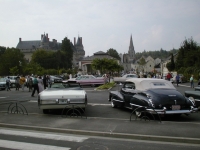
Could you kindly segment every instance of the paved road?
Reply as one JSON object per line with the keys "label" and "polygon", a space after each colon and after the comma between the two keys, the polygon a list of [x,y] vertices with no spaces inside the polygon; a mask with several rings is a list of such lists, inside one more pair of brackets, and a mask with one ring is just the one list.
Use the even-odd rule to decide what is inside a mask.
{"label": "paved road", "polygon": [[101,137],[97,137],[78,135],[66,134],[56,133],[37,131],[20,130],[12,129],[0,128],[0,149],[4,149],[8,148],[9,149],[32,150],[42,150],[46,149],[51,150],[93,150],[97,149],[100,150],[124,150],[137,149],[146,150],[144,149],[153,150],[186,150],[191,149],[196,150],[200,149],[200,145],[194,144],[167,143],[163,142],[144,141],[138,140],[133,140],[121,139]]}
{"label": "paved road", "polygon": [[[157,120],[153,121],[135,120],[133,115],[132,121],[129,120],[131,111],[124,109],[113,109],[107,100],[109,91],[94,91],[94,89],[89,87],[85,87],[85,89],[88,94],[88,98],[89,104],[83,117],[80,118],[61,117],[60,112],[52,112],[51,114],[45,115],[38,109],[37,104],[37,97],[32,98],[30,92],[26,91],[16,91],[12,90],[11,92],[4,91],[0,91],[0,102],[4,105],[0,105],[0,127],[7,127],[23,129],[36,130],[67,133],[73,133],[86,135],[90,135],[133,139],[151,140],[162,141],[174,142],[191,143],[200,144],[200,134],[199,130],[200,124],[200,117],[198,112],[189,116],[184,116],[184,115],[179,118],[165,118],[161,123]],[[9,104],[4,104],[11,100],[22,101],[27,101],[22,103],[28,111],[28,115],[19,115],[7,114],[7,109]],[[177,87],[178,91],[184,92],[184,90],[192,90],[186,85]],[[118,90],[118,87],[116,87],[111,90]]]}

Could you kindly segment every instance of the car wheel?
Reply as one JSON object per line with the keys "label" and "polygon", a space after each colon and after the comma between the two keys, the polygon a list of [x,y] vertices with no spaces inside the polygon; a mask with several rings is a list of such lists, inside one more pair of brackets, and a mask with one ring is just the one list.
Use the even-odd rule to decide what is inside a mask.
{"label": "car wheel", "polygon": [[47,109],[43,109],[43,113],[46,114],[50,113],[49,112],[49,110]]}
{"label": "car wheel", "polygon": [[114,104],[113,97],[111,97],[111,104],[112,108],[116,108],[117,106],[118,105]]}

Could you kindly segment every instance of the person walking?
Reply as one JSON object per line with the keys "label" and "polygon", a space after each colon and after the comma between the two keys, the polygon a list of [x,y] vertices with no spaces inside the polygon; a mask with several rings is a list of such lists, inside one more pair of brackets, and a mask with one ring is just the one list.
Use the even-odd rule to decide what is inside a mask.
{"label": "person walking", "polygon": [[6,84],[7,92],[8,90],[11,91],[10,87],[11,81],[10,82],[10,77],[8,76],[6,80]]}
{"label": "person walking", "polygon": [[43,81],[44,89],[46,89],[47,85],[47,78],[45,74],[43,77]]}
{"label": "person walking", "polygon": [[30,77],[28,81],[28,84],[29,92],[32,91],[33,83],[32,77]]}
{"label": "person walking", "polygon": [[16,78],[15,79],[16,92],[18,90],[19,92],[20,84],[20,78],[18,74]]}
{"label": "person walking", "polygon": [[20,78],[20,83],[22,90],[23,92],[24,90],[24,88],[26,80],[23,74]]}
{"label": "person walking", "polygon": [[169,72],[166,77],[167,77],[167,79],[169,82],[172,77],[171,73]]}
{"label": "person walking", "polygon": [[43,78],[42,80],[41,76],[39,76],[38,81],[38,83],[39,93],[43,91],[44,89],[43,82]]}
{"label": "person walking", "polygon": [[33,81],[33,88],[34,88],[32,92],[32,95],[31,95],[33,98],[36,90],[39,95],[39,92],[38,83],[37,76],[35,74]]}
{"label": "person walking", "polygon": [[177,88],[179,83],[180,78],[179,74],[176,75],[176,78]]}
{"label": "person walking", "polygon": [[194,79],[192,74],[190,78],[191,88],[194,88],[194,80],[193,82]]}

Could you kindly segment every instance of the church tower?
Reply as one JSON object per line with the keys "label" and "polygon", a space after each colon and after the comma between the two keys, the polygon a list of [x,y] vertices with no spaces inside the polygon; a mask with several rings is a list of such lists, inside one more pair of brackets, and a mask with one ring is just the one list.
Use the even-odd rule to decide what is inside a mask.
{"label": "church tower", "polygon": [[130,43],[128,52],[129,58],[129,63],[133,63],[135,60],[135,52],[132,39],[132,34],[130,38]]}

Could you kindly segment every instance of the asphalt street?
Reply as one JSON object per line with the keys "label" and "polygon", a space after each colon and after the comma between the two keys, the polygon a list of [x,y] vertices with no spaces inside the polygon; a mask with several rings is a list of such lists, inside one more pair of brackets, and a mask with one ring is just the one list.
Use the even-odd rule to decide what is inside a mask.
{"label": "asphalt street", "polygon": [[[160,123],[159,119],[147,121],[138,119],[136,121],[134,115],[130,118],[131,111],[129,110],[117,108],[111,108],[110,104],[108,101],[109,90],[97,91],[90,87],[84,87],[88,95],[88,106],[85,113],[81,116],[76,117],[64,116],[61,115],[61,112],[57,111],[53,111],[49,114],[43,114],[41,110],[38,109],[37,102],[37,97],[31,97],[31,93],[27,89],[24,91],[16,91],[13,88],[12,91],[0,91],[0,127],[23,129],[33,130],[40,131],[46,131],[60,133],[65,133],[95,136],[111,137],[127,139],[148,140],[153,141],[176,142],[181,143],[185,143],[200,144],[200,117],[199,113],[195,113],[188,116],[183,115],[179,118],[175,118],[171,117],[167,118],[162,118],[162,121]],[[15,114],[8,112],[8,108],[12,101],[16,105],[16,101],[20,102],[27,109],[28,116],[24,110],[24,114]],[[176,88],[182,93],[186,90],[192,90],[188,84],[183,84]],[[119,90],[118,84],[116,87],[110,90]]]}

